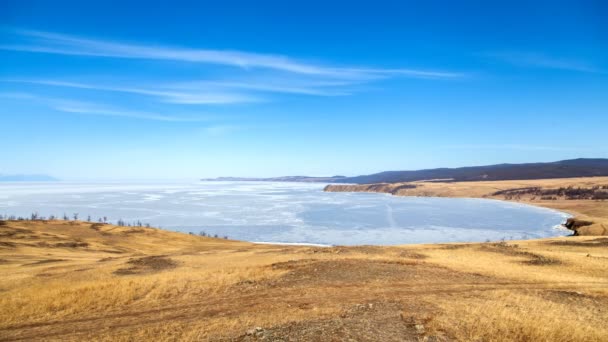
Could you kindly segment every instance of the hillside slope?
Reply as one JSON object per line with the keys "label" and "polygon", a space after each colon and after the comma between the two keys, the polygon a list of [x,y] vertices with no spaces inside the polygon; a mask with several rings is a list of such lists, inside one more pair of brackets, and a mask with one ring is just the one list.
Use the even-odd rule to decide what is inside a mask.
{"label": "hillside slope", "polygon": [[307,341],[455,341],[608,341],[608,251],[606,238],[576,237],[502,243],[418,245],[391,247],[315,247],[262,245],[189,235],[148,228],[133,228],[83,222],[49,221],[1,221],[0,231],[0,340],[123,341],[219,340],[224,341],[288,340]]}

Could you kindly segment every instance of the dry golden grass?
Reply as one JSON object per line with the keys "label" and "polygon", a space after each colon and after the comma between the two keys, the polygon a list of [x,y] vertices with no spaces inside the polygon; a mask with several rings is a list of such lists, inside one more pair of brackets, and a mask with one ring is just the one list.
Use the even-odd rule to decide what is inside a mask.
{"label": "dry golden grass", "polygon": [[[426,337],[440,340],[585,341],[607,341],[608,297],[608,238],[575,237],[491,244],[457,244],[380,247],[367,246],[322,248],[298,246],[258,245],[235,241],[207,238],[153,229],[119,227],[107,225],[94,229],[90,223],[55,221],[10,221],[0,227],[0,340],[109,340],[113,341],[154,340],[265,340],[333,340],[388,341],[421,340]],[[247,335],[247,330],[262,326],[263,331]]]}
{"label": "dry golden grass", "polygon": [[571,303],[585,296],[569,291],[546,291],[543,299],[542,292],[516,293],[512,291],[494,291],[490,293],[479,294],[479,298],[457,298],[449,303],[441,303],[442,314],[437,317],[432,323],[433,329],[441,329],[445,327],[456,339],[466,341],[605,341],[608,331],[603,320],[606,317],[595,309]]}

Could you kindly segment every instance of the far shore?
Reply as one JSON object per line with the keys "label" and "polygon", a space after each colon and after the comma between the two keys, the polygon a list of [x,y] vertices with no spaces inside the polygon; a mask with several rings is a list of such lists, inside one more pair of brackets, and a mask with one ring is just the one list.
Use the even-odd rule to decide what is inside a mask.
{"label": "far shore", "polygon": [[601,199],[590,199],[595,188],[604,193],[608,188],[608,177],[583,177],[575,178],[528,180],[458,182],[428,182],[422,181],[402,183],[350,184],[328,184],[323,191],[334,192],[362,192],[385,193],[397,196],[439,197],[468,198],[476,198],[502,200],[553,209],[566,213],[572,216],[566,223],[566,227],[572,230],[575,235],[584,235],[595,236],[608,235],[608,201]]}

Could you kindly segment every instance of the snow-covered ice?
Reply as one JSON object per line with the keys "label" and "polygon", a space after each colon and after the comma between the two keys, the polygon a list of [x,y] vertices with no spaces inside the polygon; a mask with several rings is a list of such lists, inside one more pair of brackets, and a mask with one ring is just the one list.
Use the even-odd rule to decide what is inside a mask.
{"label": "snow-covered ice", "polygon": [[196,233],[204,232],[241,240],[260,242],[337,245],[375,244],[380,245],[415,243],[492,241],[503,239],[524,239],[568,235],[568,231],[557,228],[568,215],[554,210],[494,200],[437,198],[400,197],[366,193],[327,193],[322,191],[324,184],[252,182],[149,183],[0,183],[0,214],[29,216],[33,211],[45,216],[79,213],[82,219],[89,215],[94,219],[105,216],[112,222],[122,219],[128,222],[140,221],[171,230]]}

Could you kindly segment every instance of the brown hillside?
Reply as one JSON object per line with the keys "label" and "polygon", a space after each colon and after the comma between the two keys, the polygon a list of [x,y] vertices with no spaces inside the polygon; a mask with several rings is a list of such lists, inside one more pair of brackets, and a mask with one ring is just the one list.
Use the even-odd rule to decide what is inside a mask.
{"label": "brown hillside", "polygon": [[504,243],[426,245],[395,247],[343,247],[323,248],[263,245],[194,236],[147,228],[131,228],[62,221],[4,221],[0,230],[0,340],[156,340],[278,340],[389,341],[418,340],[605,341],[608,337],[606,322],[608,318],[608,243],[605,238],[577,237]]}

